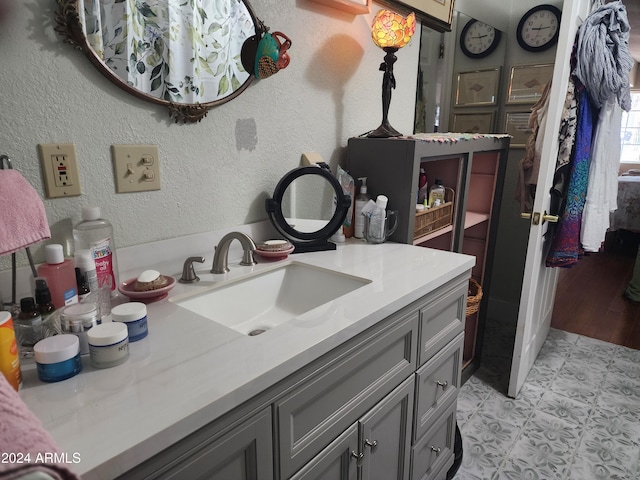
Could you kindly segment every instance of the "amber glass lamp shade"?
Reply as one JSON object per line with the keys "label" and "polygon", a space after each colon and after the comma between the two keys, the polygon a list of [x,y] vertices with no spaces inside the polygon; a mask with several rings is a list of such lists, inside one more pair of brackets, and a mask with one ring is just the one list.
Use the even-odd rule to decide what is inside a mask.
{"label": "amber glass lamp shade", "polygon": [[393,128],[388,121],[388,112],[390,104],[392,90],[396,85],[395,78],[393,74],[393,65],[397,59],[395,53],[409,42],[416,29],[415,14],[411,13],[407,18],[389,10],[380,10],[376,15],[372,24],[372,38],[375,44],[386,52],[383,62],[380,66],[380,71],[383,71],[382,97],[383,117],[382,124],[375,130],[369,133],[367,137],[384,138],[402,136],[402,134]]}
{"label": "amber glass lamp shade", "polygon": [[380,10],[376,15],[372,23],[372,37],[375,44],[381,48],[394,48],[398,49],[403,47],[408,43],[415,32],[416,26],[415,14],[413,12],[406,18],[390,10]]}

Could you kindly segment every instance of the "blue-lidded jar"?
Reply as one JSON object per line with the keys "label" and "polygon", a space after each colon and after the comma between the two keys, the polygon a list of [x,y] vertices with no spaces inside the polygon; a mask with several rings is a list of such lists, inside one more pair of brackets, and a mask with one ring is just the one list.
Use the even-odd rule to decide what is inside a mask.
{"label": "blue-lidded jar", "polygon": [[115,322],[122,322],[126,324],[128,331],[129,342],[134,342],[140,340],[148,335],[147,309],[145,304],[140,302],[129,302],[118,305],[112,309],[112,320]]}
{"label": "blue-lidded jar", "polygon": [[80,354],[80,343],[77,336],[70,334],[63,334],[46,338],[36,343],[34,347],[34,357],[36,362],[37,372],[39,379],[44,382],[56,382],[68,379],[79,373],[82,369],[82,364]]}

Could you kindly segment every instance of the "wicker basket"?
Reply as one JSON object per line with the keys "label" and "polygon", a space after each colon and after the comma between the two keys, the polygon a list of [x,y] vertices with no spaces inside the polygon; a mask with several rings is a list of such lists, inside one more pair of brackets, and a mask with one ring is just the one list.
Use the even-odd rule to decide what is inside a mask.
{"label": "wicker basket", "polygon": [[445,187],[445,203],[437,207],[426,209],[421,212],[417,212],[415,216],[414,231],[414,240],[418,238],[446,227],[452,224],[453,214],[453,204],[455,193],[453,189]]}
{"label": "wicker basket", "polygon": [[470,316],[478,311],[483,294],[482,288],[480,284],[474,279],[470,278],[467,300],[466,312],[466,316]]}

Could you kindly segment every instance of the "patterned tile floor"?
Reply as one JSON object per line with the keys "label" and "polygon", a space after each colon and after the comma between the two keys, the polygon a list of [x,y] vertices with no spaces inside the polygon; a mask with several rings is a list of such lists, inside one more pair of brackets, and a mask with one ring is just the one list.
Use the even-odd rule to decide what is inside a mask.
{"label": "patterned tile floor", "polygon": [[557,330],[552,329],[517,399],[511,399],[505,396],[510,360],[501,353],[494,356],[483,355],[483,365],[460,389],[457,417],[463,440],[463,462],[453,480],[640,480],[640,351]]}

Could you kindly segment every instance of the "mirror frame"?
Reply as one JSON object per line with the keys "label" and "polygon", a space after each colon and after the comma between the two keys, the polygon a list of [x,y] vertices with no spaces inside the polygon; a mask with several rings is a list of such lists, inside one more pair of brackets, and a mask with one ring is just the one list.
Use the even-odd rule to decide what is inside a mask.
{"label": "mirror frame", "polygon": [[[327,240],[341,228],[351,205],[351,197],[345,194],[340,184],[330,171],[328,165],[323,166],[318,165],[299,167],[292,170],[285,174],[275,187],[273,197],[265,199],[265,207],[270,220],[278,232],[291,242],[295,247],[294,253],[328,250],[335,250],[337,245]],[[335,210],[332,217],[324,227],[314,232],[301,232],[292,227],[286,220],[282,210],[282,202],[287,189],[291,183],[302,175],[319,175],[328,181],[336,196]]]}
{"label": "mirror frame", "polygon": [[[255,79],[254,75],[250,74],[247,80],[233,93],[220,99],[200,104],[176,103],[152,96],[129,85],[111,70],[95,53],[89,44],[83,30],[78,11],[78,0],[56,0],[58,8],[55,14],[56,25],[53,30],[63,37],[63,41],[72,45],[75,49],[84,53],[95,67],[113,83],[130,94],[140,99],[168,107],[170,117],[174,119],[176,123],[196,123],[201,121],[207,114],[210,108],[228,102],[244,91]],[[256,17],[248,0],[243,0],[255,26],[256,34],[262,31],[261,23]]]}

